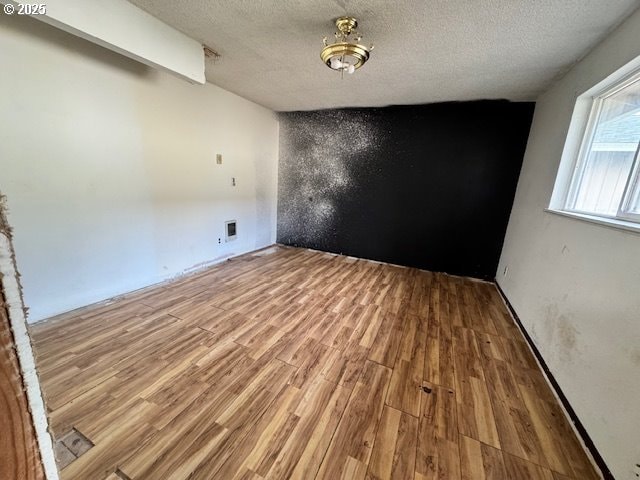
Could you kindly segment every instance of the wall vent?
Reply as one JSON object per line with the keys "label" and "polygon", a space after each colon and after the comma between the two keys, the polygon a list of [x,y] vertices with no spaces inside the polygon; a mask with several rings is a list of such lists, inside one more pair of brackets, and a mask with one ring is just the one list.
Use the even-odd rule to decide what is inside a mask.
{"label": "wall vent", "polygon": [[225,239],[227,242],[230,241],[235,240],[237,236],[237,231],[236,220],[225,221],[225,235],[226,235]]}

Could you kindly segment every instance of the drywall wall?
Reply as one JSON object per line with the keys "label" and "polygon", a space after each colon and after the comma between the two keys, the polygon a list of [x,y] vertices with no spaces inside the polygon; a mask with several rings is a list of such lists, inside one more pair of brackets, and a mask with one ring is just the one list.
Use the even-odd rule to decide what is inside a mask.
{"label": "drywall wall", "polygon": [[398,264],[488,279],[494,278],[531,121],[533,104],[502,101],[481,101],[410,106],[281,113],[278,213],[278,238],[279,242]]}
{"label": "drywall wall", "polygon": [[[14,243],[31,322],[166,279],[193,267],[268,245],[275,241],[278,123],[273,112],[209,84],[197,86],[157,71],[34,20],[0,15],[0,92],[0,190],[7,196],[9,220],[14,229]],[[238,239],[225,244],[224,221],[238,220]],[[216,165],[216,152],[223,154],[223,165]]]}
{"label": "drywall wall", "polygon": [[640,12],[636,12],[546,93],[539,98],[498,271],[497,279],[547,363],[551,371],[615,477],[621,480],[636,478],[632,473],[635,464],[640,462],[640,282],[640,234],[610,228],[545,212],[549,203],[577,96],[590,88],[639,55]]}
{"label": "drywall wall", "polygon": [[32,17],[145,64],[165,70],[194,83],[205,84],[205,57],[201,43],[159,20],[126,0],[96,0],[89,2],[81,0],[48,0],[46,4],[27,4],[13,0],[0,0],[5,6],[5,12],[10,15],[20,15],[23,10],[38,10]]}

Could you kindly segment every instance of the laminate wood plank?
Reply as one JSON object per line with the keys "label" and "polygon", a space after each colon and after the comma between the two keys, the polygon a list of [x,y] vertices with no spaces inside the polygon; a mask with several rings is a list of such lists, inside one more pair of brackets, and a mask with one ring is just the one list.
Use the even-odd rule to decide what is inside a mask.
{"label": "laminate wood plank", "polygon": [[[586,479],[597,478],[589,462],[577,462],[575,470],[566,455],[565,444],[571,441],[572,435],[559,423],[564,417],[561,412],[552,410],[544,400],[539,399],[535,393],[527,388],[520,387],[524,400],[531,415],[533,428],[540,439],[542,453],[550,469],[561,474]],[[563,440],[564,432],[568,433],[567,440]]]}
{"label": "laminate wood plank", "polygon": [[482,284],[479,288],[484,291],[484,294],[490,302],[486,310],[491,316],[494,325],[499,335],[505,338],[516,340],[522,340],[522,335],[519,328],[511,317],[500,294],[493,284]]}
{"label": "laminate wood plank", "polygon": [[528,346],[523,339],[514,340],[504,339],[502,341],[503,350],[506,356],[505,360],[515,367],[518,367],[526,369],[538,369],[538,365],[533,355]]}
{"label": "laminate wood plank", "polygon": [[[188,329],[185,333],[174,341],[169,341],[165,343],[157,354],[158,358],[172,364],[178,361],[184,361],[185,356],[184,352],[189,352],[189,355],[203,353],[207,351],[206,343],[210,339],[211,334],[204,330],[195,327]],[[190,357],[191,362],[193,357]]]}
{"label": "laminate wood plank", "polygon": [[190,298],[181,303],[178,304],[167,309],[167,313],[182,320],[195,323],[196,324],[201,320],[206,320],[214,317],[222,313],[222,309],[217,308],[205,301],[200,301]]}
{"label": "laminate wood plank", "polygon": [[506,474],[502,452],[499,450],[484,444],[474,439],[461,435],[460,444],[461,480],[504,480],[508,478]]}
{"label": "laminate wood plank", "polygon": [[521,396],[515,379],[506,363],[498,360],[484,360],[484,366],[485,376],[490,396],[501,447],[503,451],[540,465],[547,466],[547,461],[542,452],[542,446],[538,435],[533,427],[533,421],[527,408]]}
{"label": "laminate wood plank", "polygon": [[137,393],[141,398],[146,398],[165,387],[166,383],[172,383],[189,371],[193,366],[193,362],[200,357],[208,350],[204,347],[199,345],[198,347],[185,350],[182,357],[178,361],[167,364],[167,368],[162,369],[160,373],[153,378],[153,382]]}
{"label": "laminate wood plank", "polygon": [[[538,403],[542,405],[549,426],[556,444],[560,442],[564,456],[568,460],[576,478],[591,480],[599,479],[600,475],[596,471],[589,457],[584,454],[584,450],[574,432],[569,420],[564,413],[561,407],[556,401],[550,402],[543,397],[537,397]],[[559,441],[560,437],[563,441]]]}
{"label": "laminate wood plank", "polygon": [[489,394],[484,380],[469,376],[466,380],[462,380],[456,392],[458,400],[458,412],[460,433],[500,449],[500,443],[494,414]]}
{"label": "laminate wood plank", "polygon": [[141,410],[150,415],[154,414],[157,410],[157,406],[138,397],[133,396],[123,401],[119,400],[107,395],[106,399],[99,404],[95,405],[97,414],[86,415],[81,419],[74,423],[74,427],[79,431],[94,444],[98,443],[110,434],[115,425],[128,418],[129,412]]}
{"label": "laminate wood plank", "polygon": [[[571,427],[567,426],[562,434],[555,433],[565,439],[565,442],[561,443],[563,452],[565,456],[568,460],[577,479],[598,480],[602,477],[597,472],[589,457],[586,456],[584,449]],[[562,475],[554,471],[554,477],[561,477]],[[564,422],[568,421],[561,412],[558,415],[563,417]]]}
{"label": "laminate wood plank", "polygon": [[349,306],[346,310],[341,316],[342,324],[350,329],[355,330],[362,323],[361,320],[364,315],[369,313],[369,310],[367,310],[366,306],[356,303]]}
{"label": "laminate wood plank", "polygon": [[295,428],[276,459],[266,478],[273,479],[293,479],[302,480],[315,477],[337,426],[346,407],[351,391],[335,384],[319,378],[315,383],[310,386],[294,413],[300,418]]}
{"label": "laminate wood plank", "polygon": [[421,414],[419,420],[419,425],[416,460],[416,478],[425,479],[437,479],[444,478],[456,480],[460,478],[460,463],[458,423],[455,394],[453,390],[431,384],[425,383],[421,399]]}
{"label": "laminate wood plank", "polygon": [[285,331],[288,331],[296,327],[296,323],[291,321],[297,319],[304,318],[306,312],[305,305],[294,303],[293,304],[283,305],[276,308],[269,317],[269,323]]}
{"label": "laminate wood plank", "polygon": [[353,480],[364,479],[367,471],[367,464],[353,457],[348,456],[345,463],[340,476],[340,480]]}
{"label": "laminate wood plank", "polygon": [[386,403],[390,406],[403,411],[417,417],[420,411],[420,398],[424,365],[427,322],[425,318],[415,315],[409,314],[393,371]]}
{"label": "laminate wood plank", "polygon": [[524,386],[536,392],[539,397],[553,404],[557,402],[556,396],[555,396],[546,380],[544,374],[538,369],[527,369],[512,365],[509,366],[519,386]]}
{"label": "laminate wood plank", "polygon": [[468,307],[473,316],[472,319],[475,331],[479,333],[486,333],[494,335],[497,335],[498,331],[494,324],[492,315],[488,311],[488,300],[483,294],[482,288],[483,284],[480,282],[474,281],[469,286],[469,290],[472,300]]}
{"label": "laminate wood plank", "polygon": [[346,387],[350,389],[353,388],[365,365],[368,351],[367,349],[356,344],[347,348],[343,351],[335,350],[330,353],[325,367],[321,373],[326,380],[333,382]]}
{"label": "laminate wood plank", "polygon": [[186,300],[188,298],[186,296],[182,296],[175,298],[166,295],[164,291],[162,291],[157,293],[151,294],[140,300],[140,304],[141,303],[156,310],[167,309],[182,301]]}
{"label": "laminate wood plank", "polygon": [[453,345],[455,361],[454,368],[456,383],[456,390],[461,390],[461,385],[463,381],[469,378],[475,378],[480,380],[484,380],[484,373],[482,367],[482,360],[477,342],[475,333],[472,329],[456,327],[453,330]]}
{"label": "laminate wood plank", "polygon": [[397,276],[392,283],[387,291],[381,292],[376,299],[375,303],[382,306],[390,312],[401,316],[407,313],[409,305],[407,299],[409,297],[411,290],[410,283],[408,277],[410,270],[406,270],[402,272],[402,274]]}
{"label": "laminate wood plank", "polygon": [[[443,323],[438,327],[438,363],[439,369],[437,379],[434,383],[451,388],[455,388],[455,368],[453,348],[452,331],[450,325]],[[425,376],[425,380],[429,381],[430,379]]]}
{"label": "laminate wood plank", "polygon": [[506,453],[504,453],[503,456],[507,478],[526,480],[554,480],[552,472],[548,469]]}
{"label": "laminate wood plank", "polygon": [[365,311],[362,316],[361,324],[357,330],[362,330],[362,334],[359,337],[359,342],[360,346],[370,349],[373,345],[376,337],[384,318],[383,312],[381,308],[374,304],[367,304]]}
{"label": "laminate wood plank", "polygon": [[264,283],[257,283],[259,284],[254,284],[249,288],[237,288],[230,291],[220,300],[213,300],[213,305],[224,310],[230,310],[241,311],[244,304],[252,301],[255,297],[259,296],[267,290],[268,286]]}
{"label": "laminate wood plank", "polygon": [[300,390],[291,386],[286,386],[279,397],[243,439],[241,444],[215,473],[219,478],[232,479],[240,478],[245,470],[249,469],[259,474],[266,474],[270,469],[289,436],[295,428],[300,418],[291,412],[297,405],[301,398]]}
{"label": "laminate wood plank", "polygon": [[431,288],[433,280],[435,274],[431,272],[419,270],[411,270],[412,280],[412,289],[409,301],[408,312],[423,318],[427,318],[429,314],[429,310],[431,305]]}
{"label": "laminate wood plank", "polygon": [[97,365],[84,370],[70,368],[68,378],[57,383],[49,382],[45,385],[45,397],[47,402],[48,408],[54,410],[114,376],[119,372],[111,367],[106,369],[101,365]]}
{"label": "laminate wood plank", "polygon": [[338,354],[328,347],[320,343],[315,342],[305,349],[306,357],[292,377],[291,384],[298,388],[302,388],[310,382],[315,380],[321,373],[325,365],[329,363],[331,357]]}
{"label": "laminate wood plank", "polygon": [[366,477],[367,479],[376,480],[401,479],[412,479],[414,475],[417,437],[418,429],[418,418],[390,407],[385,406],[379,426]]}
{"label": "laminate wood plank", "polygon": [[508,361],[508,356],[504,349],[503,344],[504,339],[496,335],[485,333],[476,333],[476,338],[481,355],[483,360],[493,360]]}
{"label": "laminate wood plank", "polygon": [[[357,383],[334,435],[318,474],[317,479],[330,479],[341,478],[346,468],[354,462],[348,462],[350,457],[367,465],[375,438],[375,431],[382,412],[391,372],[387,367],[371,362],[367,362],[361,377]],[[366,473],[366,468],[362,474]]]}
{"label": "laminate wood plank", "polygon": [[240,480],[262,480],[265,478],[250,470],[248,468],[240,478]]}
{"label": "laminate wood plank", "polygon": [[[160,354],[167,345],[165,343],[167,338],[182,338],[182,329],[178,323],[180,321],[172,317],[167,315],[162,317],[164,319],[170,319],[174,323],[162,322],[159,326],[151,325],[148,329],[135,327],[130,335],[125,332],[114,332],[115,337],[122,337],[127,340],[120,346],[117,342],[115,345],[108,341],[106,343],[112,345],[112,354],[109,358],[105,358],[103,362],[105,366],[110,366],[119,372],[133,366],[147,363],[151,357],[156,361]],[[89,351],[86,355],[90,355]]]}
{"label": "laminate wood plank", "polygon": [[245,340],[246,334],[235,340],[235,342],[246,347],[248,351],[247,354],[251,359],[257,359],[278,343],[278,342],[285,334],[285,332],[272,325],[267,324],[264,328],[256,329],[256,334],[252,336],[249,340]]}
{"label": "laminate wood plank", "polygon": [[460,462],[459,445],[457,441],[453,442],[437,437],[432,437],[427,430],[421,429],[419,433],[419,444],[416,457],[416,465],[415,480],[437,480],[441,479],[460,480]]}
{"label": "laminate wood plank", "polygon": [[555,436],[549,421],[543,403],[537,397],[534,392],[529,391],[527,388],[521,388],[523,397],[531,418],[533,427],[540,441],[541,449],[545,459],[545,465],[553,470],[564,475],[574,476],[574,472],[569,461],[564,454],[562,447],[562,439]]}
{"label": "laminate wood plank", "polygon": [[438,317],[435,312],[431,310],[428,321],[428,325],[425,344],[425,359],[423,369],[423,379],[432,383],[441,384],[440,371],[440,361],[441,363],[440,346],[441,326]]}
{"label": "laminate wood plank", "polygon": [[165,478],[171,475],[176,475],[176,470],[189,473],[189,464],[194,468],[206,457],[208,451],[221,442],[228,430],[216,423],[215,418],[237,397],[229,392],[211,389],[202,395],[187,408],[176,417],[164,428],[152,436],[124,462],[119,465],[121,469],[129,478]]}
{"label": "laminate wood plank", "polygon": [[117,369],[122,368],[123,364],[130,364],[135,363],[132,357],[138,353],[138,357],[146,358],[147,352],[137,350],[138,347],[149,348],[155,339],[155,348],[159,350],[165,343],[169,334],[179,334],[182,329],[178,324],[179,320],[168,315],[162,315],[141,319],[131,328],[124,326],[115,339],[106,337],[100,345],[96,345],[82,353],[78,353],[72,361],[75,366],[82,369],[98,364],[105,366],[112,366]]}
{"label": "laminate wood plank", "polygon": [[89,419],[101,412],[113,410],[122,401],[113,397],[106,392],[100,389],[95,389],[85,393],[84,395],[73,400],[59,409],[52,411],[49,415],[49,426],[54,438],[59,438],[84,419]]}
{"label": "laminate wood plank", "polygon": [[245,422],[260,416],[266,407],[265,402],[269,402],[275,398],[282,387],[288,383],[294,372],[294,368],[274,358],[260,367],[257,374],[252,376],[250,381],[244,377],[230,386],[228,390],[238,395],[232,404],[216,419],[218,423],[231,429],[242,427]]}
{"label": "laminate wood plank", "polygon": [[452,442],[458,441],[458,430],[459,430],[455,396],[455,392],[448,388],[424,382],[422,391],[421,402],[420,420],[424,428],[428,426],[436,437],[447,439]]}
{"label": "laminate wood plank", "polygon": [[238,332],[234,331],[242,326],[248,325],[252,326],[258,322],[253,322],[245,316],[235,311],[228,311],[216,309],[220,311],[216,315],[206,319],[200,318],[194,325],[200,328],[208,331],[216,336],[216,341],[221,341],[225,338],[225,334],[232,333],[232,332],[236,334],[234,338],[237,338],[247,331]]}
{"label": "laminate wood plank", "polygon": [[424,370],[424,380],[436,384],[451,388],[455,388],[454,364],[452,332],[450,320],[450,303],[448,285],[445,276],[439,274],[436,278],[436,282],[433,288],[431,296],[432,300],[429,312],[426,345],[426,350]]}
{"label": "laminate wood plank", "polygon": [[402,315],[388,311],[383,314],[383,320],[368,355],[368,359],[375,362],[388,367],[393,367],[397,356],[397,352],[401,341],[403,329],[404,328]]}
{"label": "laminate wood plank", "polygon": [[[271,421],[279,408],[290,396],[286,394],[281,394],[281,391],[273,392],[261,391],[248,400],[247,409],[243,409],[241,418],[229,418],[225,421],[219,417],[216,423],[226,423],[229,432],[223,438],[219,448],[212,449],[205,458],[188,475],[188,479],[208,479],[215,475],[228,462],[235,466],[244,459],[246,453],[244,445],[252,447],[257,439],[257,428],[263,431],[267,422]],[[239,455],[234,454],[239,451]]]}
{"label": "laminate wood plank", "polygon": [[[552,475],[554,480],[572,480],[571,477],[560,474],[552,471]],[[598,476],[597,478],[599,478]]]}
{"label": "laminate wood plank", "polygon": [[157,406],[153,415],[147,422],[154,427],[159,430],[163,428],[209,388],[208,384],[194,380],[187,375],[170,384],[146,398],[148,401]]}
{"label": "laminate wood plank", "polygon": [[456,392],[458,404],[458,410],[460,433],[500,449],[500,444],[494,415],[485,379],[480,352],[478,348],[474,331],[466,328],[454,327],[454,345]]}

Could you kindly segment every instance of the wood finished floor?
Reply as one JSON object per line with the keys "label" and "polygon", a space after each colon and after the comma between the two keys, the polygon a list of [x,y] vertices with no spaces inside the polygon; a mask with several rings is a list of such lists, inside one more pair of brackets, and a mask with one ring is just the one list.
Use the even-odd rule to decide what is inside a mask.
{"label": "wood finished floor", "polygon": [[248,254],[176,282],[130,294],[109,305],[89,308],[33,327],[32,333],[53,433],[59,438],[74,428],[95,445],[61,471],[62,479],[332,479],[546,479],[598,479],[493,284],[300,249],[277,247],[257,254]]}

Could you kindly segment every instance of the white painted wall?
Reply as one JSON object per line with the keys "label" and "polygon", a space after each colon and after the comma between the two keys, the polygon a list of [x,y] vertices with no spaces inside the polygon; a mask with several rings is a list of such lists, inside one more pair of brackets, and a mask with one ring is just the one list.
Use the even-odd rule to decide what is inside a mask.
{"label": "white painted wall", "polygon": [[[202,44],[159,20],[126,0],[47,0],[44,11],[32,17],[148,65],[168,71],[188,81],[201,84],[205,84],[205,59]],[[16,7],[13,16],[19,14],[22,1],[10,0],[0,0],[2,4],[12,5]]]}
{"label": "white painted wall", "polygon": [[[197,265],[263,247],[275,242],[278,123],[273,112],[209,84],[197,87],[33,20],[0,15],[0,190],[8,197],[9,221],[14,228],[14,242],[31,322],[166,279]],[[224,244],[224,221],[238,220],[238,240]],[[215,165],[215,153],[223,153],[223,165]],[[231,187],[231,177],[237,177],[237,187]]]}
{"label": "white painted wall", "polygon": [[[498,271],[498,280],[570,402],[616,478],[620,480],[635,479],[632,470],[635,463],[640,463],[640,234],[611,228],[561,216],[543,211],[548,207],[577,96],[640,55],[640,11],[637,11],[538,100],[530,137]],[[502,272],[508,266],[507,276]]]}

